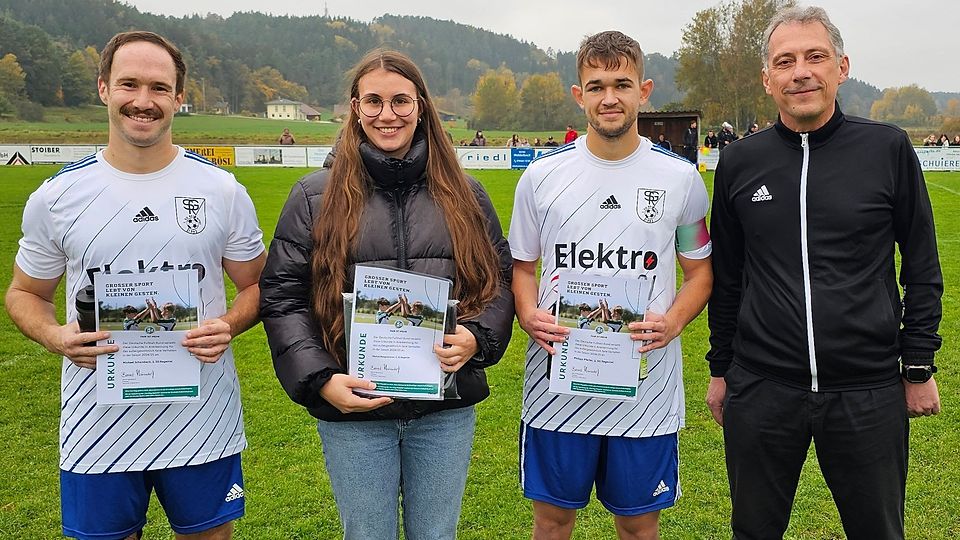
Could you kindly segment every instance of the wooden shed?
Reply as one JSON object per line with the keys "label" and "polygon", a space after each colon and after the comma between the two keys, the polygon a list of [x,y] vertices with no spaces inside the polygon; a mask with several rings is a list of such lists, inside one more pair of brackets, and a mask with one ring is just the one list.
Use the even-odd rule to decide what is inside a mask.
{"label": "wooden shed", "polygon": [[[661,133],[665,135],[666,140],[670,141],[674,153],[683,155],[683,140],[684,134],[691,121],[697,121],[699,130],[700,126],[701,111],[693,110],[694,111],[639,112],[637,126],[638,133],[656,142]],[[698,131],[698,141],[702,141],[702,137]]]}

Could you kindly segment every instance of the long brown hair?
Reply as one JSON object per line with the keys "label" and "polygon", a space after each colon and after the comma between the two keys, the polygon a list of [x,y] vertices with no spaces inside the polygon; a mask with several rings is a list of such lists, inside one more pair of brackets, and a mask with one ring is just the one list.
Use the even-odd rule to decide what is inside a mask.
{"label": "long brown hair", "polygon": [[[369,53],[354,67],[350,98],[359,98],[359,81],[368,73],[381,69],[401,75],[416,86],[421,123],[418,127],[426,137],[428,149],[426,184],[430,194],[440,208],[451,236],[456,270],[452,298],[459,299],[459,319],[475,318],[497,294],[500,280],[498,259],[487,233],[486,219],[443,128],[420,71],[408,57],[396,51],[376,50]],[[314,244],[312,266],[314,314],[319,324],[325,348],[345,366],[343,305],[341,293],[347,280],[346,267],[355,251],[354,241],[358,236],[361,218],[370,189],[359,149],[360,143],[366,140],[355,107],[351,107],[349,117],[341,130],[337,152],[313,230]]]}

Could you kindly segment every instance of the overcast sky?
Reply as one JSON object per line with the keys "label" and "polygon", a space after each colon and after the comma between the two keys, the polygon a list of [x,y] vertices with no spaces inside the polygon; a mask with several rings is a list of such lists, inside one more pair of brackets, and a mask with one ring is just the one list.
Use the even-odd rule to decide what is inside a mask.
{"label": "overcast sky", "polygon": [[[368,21],[385,13],[426,16],[463,23],[531,42],[543,49],[550,47],[562,51],[574,51],[584,35],[610,29],[620,30],[639,41],[645,52],[659,52],[669,57],[680,45],[683,27],[689,23],[697,11],[716,5],[719,0],[682,0],[649,2],[640,0],[603,0],[594,2],[566,0],[483,0],[475,1],[429,0],[384,1],[374,0],[319,0],[276,2],[257,0],[125,0],[144,12],[177,16],[212,13],[228,16],[235,11],[256,11],[274,14],[302,15],[323,14],[325,4],[330,15]],[[957,23],[960,19],[960,0],[909,2],[886,0],[819,0],[803,3],[823,6],[841,31],[851,64],[852,76],[881,88],[917,84],[931,91],[960,91],[960,54],[957,47]]]}

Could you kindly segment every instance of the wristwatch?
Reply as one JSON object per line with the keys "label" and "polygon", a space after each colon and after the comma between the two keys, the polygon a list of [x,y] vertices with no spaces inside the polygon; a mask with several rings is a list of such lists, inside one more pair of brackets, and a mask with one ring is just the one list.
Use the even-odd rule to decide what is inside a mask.
{"label": "wristwatch", "polygon": [[925,383],[938,371],[936,365],[907,365],[902,365],[901,374],[904,380],[910,383]]}

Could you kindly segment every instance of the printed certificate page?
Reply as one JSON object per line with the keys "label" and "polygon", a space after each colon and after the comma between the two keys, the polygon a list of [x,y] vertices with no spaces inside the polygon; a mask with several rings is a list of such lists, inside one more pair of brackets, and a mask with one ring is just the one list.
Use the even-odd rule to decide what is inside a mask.
{"label": "printed certificate page", "polygon": [[557,305],[557,324],[571,328],[567,341],[556,344],[556,352],[551,359],[549,392],[628,401],[636,401],[639,380],[642,376],[641,356],[639,352],[640,342],[631,340],[627,324],[634,321],[642,321],[649,302],[650,285],[645,277],[630,279],[561,273],[559,277],[559,299]]}
{"label": "printed certificate page", "polygon": [[376,383],[377,388],[364,394],[397,398],[442,400],[443,373],[433,345],[443,345],[443,332],[450,287],[449,280],[392,269],[357,265],[354,283],[354,299],[348,350],[350,375]]}
{"label": "printed certificate page", "polygon": [[98,342],[98,345],[114,344],[119,346],[119,352],[97,356],[97,405],[194,401],[199,401],[200,362],[181,345],[187,331],[198,326],[202,316],[198,271],[192,269],[136,274],[97,274],[94,280],[97,329],[110,331],[110,339]]}

